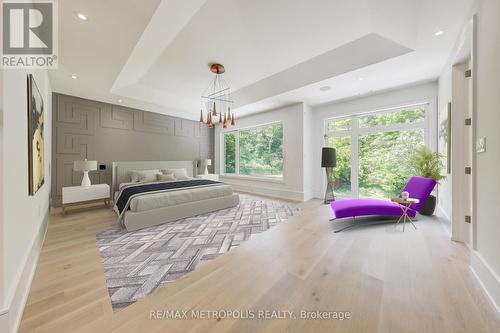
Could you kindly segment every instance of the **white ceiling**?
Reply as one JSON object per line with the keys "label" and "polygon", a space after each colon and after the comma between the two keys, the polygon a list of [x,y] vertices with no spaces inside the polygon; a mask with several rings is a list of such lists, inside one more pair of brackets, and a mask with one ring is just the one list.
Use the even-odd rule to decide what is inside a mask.
{"label": "white ceiling", "polygon": [[[119,99],[127,106],[194,119],[199,116],[200,96],[213,77],[207,66],[212,62],[222,62],[226,68],[225,80],[232,86],[237,114],[243,115],[299,101],[315,105],[437,78],[447,60],[473,0],[255,0],[67,0],[59,2],[60,49],[59,69],[50,72],[53,91],[117,104]],[[89,17],[85,22],[78,19],[74,12],[81,12]],[[433,36],[438,29],[445,32],[439,36]],[[319,90],[324,86],[332,87],[326,91]],[[71,75],[78,75],[78,80],[71,79]]]}

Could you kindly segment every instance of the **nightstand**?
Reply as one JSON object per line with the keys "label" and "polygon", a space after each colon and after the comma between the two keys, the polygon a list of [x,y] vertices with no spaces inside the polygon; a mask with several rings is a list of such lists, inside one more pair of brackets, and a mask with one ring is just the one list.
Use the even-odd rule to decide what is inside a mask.
{"label": "nightstand", "polygon": [[196,178],[207,179],[215,181],[219,181],[219,175],[217,174],[200,174],[196,176]]}
{"label": "nightstand", "polygon": [[62,187],[62,213],[65,214],[65,209],[67,206],[99,201],[103,201],[107,207],[110,203],[110,188],[108,184],[97,184],[89,186],[80,186]]}

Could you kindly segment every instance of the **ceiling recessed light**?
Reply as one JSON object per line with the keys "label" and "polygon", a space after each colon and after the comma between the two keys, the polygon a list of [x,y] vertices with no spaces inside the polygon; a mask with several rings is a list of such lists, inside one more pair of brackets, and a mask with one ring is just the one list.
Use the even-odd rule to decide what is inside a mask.
{"label": "ceiling recessed light", "polygon": [[122,103],[124,101],[121,99],[116,100],[119,102],[117,103]]}
{"label": "ceiling recessed light", "polygon": [[77,79],[77,76],[75,75],[71,75],[71,78],[75,80]]}
{"label": "ceiling recessed light", "polygon": [[75,15],[81,20],[86,21],[88,19],[87,16],[82,13],[76,12],[75,11]]}
{"label": "ceiling recessed light", "polygon": [[331,87],[329,86],[323,86],[318,89],[321,91],[327,91],[331,89]]}
{"label": "ceiling recessed light", "polygon": [[363,81],[365,79],[363,77],[359,77],[358,79],[359,81]]}
{"label": "ceiling recessed light", "polygon": [[438,36],[443,34],[445,32],[441,30],[439,30],[435,32],[434,35],[434,36]]}

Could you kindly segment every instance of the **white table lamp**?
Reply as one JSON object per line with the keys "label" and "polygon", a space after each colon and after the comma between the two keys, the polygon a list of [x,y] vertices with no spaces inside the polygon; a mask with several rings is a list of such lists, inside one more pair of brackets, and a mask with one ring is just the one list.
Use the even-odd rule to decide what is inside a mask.
{"label": "white table lamp", "polygon": [[212,164],[212,163],[211,159],[206,159],[205,161],[204,159],[205,169],[204,174],[207,175],[209,174],[208,170],[208,166],[211,166]]}
{"label": "white table lamp", "polygon": [[93,170],[97,170],[97,161],[89,161],[86,159],[83,161],[74,161],[74,170],[77,171],[83,171],[84,174],[83,177],[81,185],[86,187],[91,186],[91,182],[89,176],[88,177],[88,172]]}

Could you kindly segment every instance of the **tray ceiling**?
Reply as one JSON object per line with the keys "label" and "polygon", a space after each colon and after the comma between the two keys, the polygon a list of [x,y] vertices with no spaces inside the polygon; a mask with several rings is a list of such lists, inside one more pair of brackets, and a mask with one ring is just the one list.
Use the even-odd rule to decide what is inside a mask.
{"label": "tray ceiling", "polygon": [[[199,117],[200,95],[212,77],[208,67],[210,62],[221,62],[226,68],[225,78],[233,88],[237,111],[248,114],[290,103],[301,101],[314,105],[437,78],[450,53],[473,0],[350,0],[210,0],[149,0],[145,1],[121,0],[66,0],[59,2],[60,48],[60,67],[49,74],[54,91],[117,104],[119,100],[126,106],[192,119]],[[74,12],[83,12],[89,19],[84,22],[75,17]],[[324,86],[330,86],[329,90],[319,90]],[[78,80],[71,79],[71,75],[78,75]],[[444,31],[438,36],[433,35],[438,31]]]}

